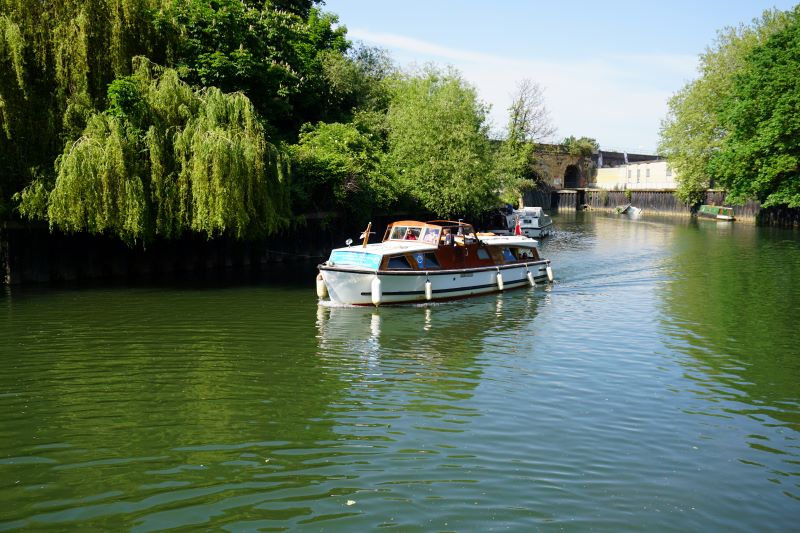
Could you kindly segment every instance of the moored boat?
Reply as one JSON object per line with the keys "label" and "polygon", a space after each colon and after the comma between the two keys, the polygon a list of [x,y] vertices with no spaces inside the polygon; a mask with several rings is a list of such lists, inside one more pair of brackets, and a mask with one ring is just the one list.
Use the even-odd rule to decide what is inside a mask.
{"label": "moored boat", "polygon": [[734,212],[732,207],[717,206],[709,205],[701,205],[697,213],[697,216],[703,218],[710,218],[722,221],[731,221],[735,220]]}
{"label": "moored boat", "polygon": [[364,233],[362,245],[334,249],[326,262],[318,266],[317,292],[319,296],[338,304],[371,305],[435,301],[466,297],[535,284],[539,281],[553,281],[550,261],[539,256],[537,240],[522,236],[501,236],[490,233],[476,233],[471,224],[441,220],[426,222],[409,220],[391,223],[387,228],[382,242],[368,245],[369,229]]}
{"label": "moored boat", "polygon": [[628,216],[632,218],[638,217],[641,213],[641,209],[637,207],[633,206],[630,203],[625,205],[616,207],[615,210],[617,214],[623,214]]}
{"label": "moored boat", "polygon": [[545,213],[541,207],[523,207],[520,209],[513,209],[509,206],[498,211],[492,218],[490,232],[500,235],[509,235],[513,234],[536,238],[547,236],[551,234],[553,225],[552,219],[549,215]]}

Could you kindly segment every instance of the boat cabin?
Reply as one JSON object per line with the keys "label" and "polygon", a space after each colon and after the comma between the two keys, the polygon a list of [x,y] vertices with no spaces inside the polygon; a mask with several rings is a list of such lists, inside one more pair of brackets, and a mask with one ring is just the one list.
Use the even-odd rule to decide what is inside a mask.
{"label": "boat cabin", "polygon": [[385,255],[380,265],[380,270],[426,270],[476,268],[540,260],[535,244],[507,242],[492,243],[493,234],[477,234],[472,225],[468,223],[444,220],[436,220],[427,222],[411,221],[397,221],[388,226],[384,235],[383,244],[400,244],[407,245]]}

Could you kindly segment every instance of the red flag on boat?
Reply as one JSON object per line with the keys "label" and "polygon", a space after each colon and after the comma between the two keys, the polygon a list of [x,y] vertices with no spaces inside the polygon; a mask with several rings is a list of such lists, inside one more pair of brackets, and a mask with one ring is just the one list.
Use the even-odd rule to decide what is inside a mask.
{"label": "red flag on boat", "polygon": [[514,232],[515,235],[520,236],[522,235],[522,232],[519,218],[517,218],[515,227]]}

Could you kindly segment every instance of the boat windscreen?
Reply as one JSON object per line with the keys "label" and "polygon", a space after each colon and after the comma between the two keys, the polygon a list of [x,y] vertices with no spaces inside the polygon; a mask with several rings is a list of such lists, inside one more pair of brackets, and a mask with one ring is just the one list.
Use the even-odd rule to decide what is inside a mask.
{"label": "boat windscreen", "polygon": [[419,240],[423,228],[411,226],[394,226],[391,231],[389,235],[389,240]]}

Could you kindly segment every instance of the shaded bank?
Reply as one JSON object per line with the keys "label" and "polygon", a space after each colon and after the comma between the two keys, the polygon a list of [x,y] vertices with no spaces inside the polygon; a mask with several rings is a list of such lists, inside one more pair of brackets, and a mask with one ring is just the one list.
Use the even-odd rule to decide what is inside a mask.
{"label": "shaded bank", "polygon": [[[253,279],[278,273],[312,272],[315,266],[326,258],[332,248],[343,246],[347,238],[357,239],[366,224],[347,219],[319,217],[307,220],[302,224],[265,239],[245,241],[223,236],[212,239],[196,234],[186,234],[181,238],[128,246],[117,238],[83,233],[65,234],[57,230],[51,232],[45,224],[6,223],[0,229],[0,276],[5,284],[54,283],[69,283],[96,280],[161,281],[195,279],[199,281]],[[374,239],[382,237],[387,221],[385,217],[373,217]]]}

